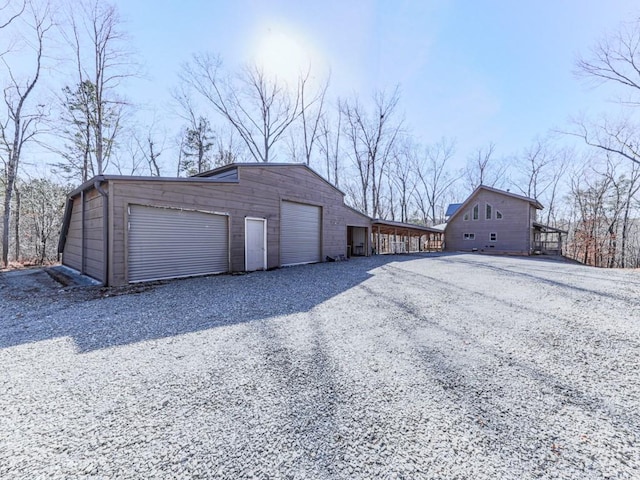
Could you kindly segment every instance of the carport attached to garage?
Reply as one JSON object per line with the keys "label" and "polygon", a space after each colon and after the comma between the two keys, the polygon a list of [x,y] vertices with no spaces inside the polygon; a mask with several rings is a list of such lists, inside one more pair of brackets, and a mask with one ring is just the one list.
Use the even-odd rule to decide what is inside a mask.
{"label": "carport attached to garage", "polygon": [[217,213],[131,204],[128,208],[128,282],[137,282],[227,272],[229,268],[229,236],[228,215]]}

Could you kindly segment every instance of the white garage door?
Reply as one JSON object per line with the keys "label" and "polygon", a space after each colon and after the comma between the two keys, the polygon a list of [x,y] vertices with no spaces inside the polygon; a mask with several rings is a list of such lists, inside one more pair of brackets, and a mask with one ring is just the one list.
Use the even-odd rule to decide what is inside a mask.
{"label": "white garage door", "polygon": [[224,215],[193,211],[135,205],[129,205],[128,258],[128,282],[136,282],[208,274],[228,272],[228,217]]}
{"label": "white garage door", "polygon": [[281,256],[281,265],[284,266],[317,262],[321,261],[321,208],[317,206],[283,201],[281,208],[281,230],[280,234]]}

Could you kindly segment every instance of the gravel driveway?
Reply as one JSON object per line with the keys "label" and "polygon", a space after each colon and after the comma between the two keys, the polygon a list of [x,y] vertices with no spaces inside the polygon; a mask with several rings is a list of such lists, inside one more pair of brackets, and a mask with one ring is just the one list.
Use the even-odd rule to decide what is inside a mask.
{"label": "gravel driveway", "polygon": [[44,281],[24,290],[14,288],[5,273],[0,275],[0,478],[282,478],[569,479],[640,478],[640,271],[603,270],[541,259],[444,254],[427,256],[373,257],[241,275],[196,278],[126,289],[62,288]]}

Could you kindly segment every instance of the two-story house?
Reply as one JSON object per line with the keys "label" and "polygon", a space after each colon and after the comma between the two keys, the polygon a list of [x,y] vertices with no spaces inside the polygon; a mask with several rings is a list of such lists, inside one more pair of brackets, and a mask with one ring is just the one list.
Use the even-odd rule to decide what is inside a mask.
{"label": "two-story house", "polygon": [[[563,231],[537,223],[537,212],[544,208],[538,200],[487,186],[481,185],[461,204],[451,204],[447,212],[449,216],[445,230],[445,251],[477,251],[503,253],[531,254],[536,252],[561,253],[561,238]],[[542,241],[542,235],[556,234],[556,244],[553,249],[546,249],[547,243]]]}

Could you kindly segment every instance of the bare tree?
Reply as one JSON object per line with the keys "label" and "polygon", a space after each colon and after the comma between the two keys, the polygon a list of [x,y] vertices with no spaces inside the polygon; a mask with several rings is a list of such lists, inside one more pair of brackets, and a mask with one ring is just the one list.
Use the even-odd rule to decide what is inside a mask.
{"label": "bare tree", "polygon": [[12,1],[8,0],[0,5],[0,29],[7,27],[15,20],[23,14],[26,8],[27,4],[27,0],[22,0],[19,8],[8,11]]}
{"label": "bare tree", "polygon": [[602,220],[605,216],[604,211],[604,201],[609,185],[610,178],[594,178],[592,173],[586,169],[571,176],[571,196],[574,201],[578,214],[574,228],[570,251],[573,257],[586,264],[598,266],[602,265],[601,230]]}
{"label": "bare tree", "polygon": [[52,23],[48,5],[39,11],[30,1],[28,5],[30,20],[25,26],[32,30],[34,36],[32,44],[35,65],[29,76],[23,79],[18,78],[13,69],[3,56],[2,63],[9,81],[4,90],[4,101],[6,109],[6,117],[0,120],[0,140],[5,153],[2,157],[4,161],[4,195],[2,253],[2,262],[6,268],[8,264],[9,246],[9,231],[11,212],[11,202],[20,165],[24,146],[38,134],[39,125],[43,118],[43,105],[32,107],[29,101],[40,78],[41,73],[45,38],[52,27]]}
{"label": "bare tree", "polygon": [[460,174],[453,174],[449,169],[449,162],[455,153],[455,141],[444,138],[437,143],[426,148],[423,157],[414,157],[413,168],[417,174],[418,186],[415,190],[414,195],[421,213],[423,223],[436,224],[443,220],[443,216],[437,214],[439,208],[441,212],[444,208],[443,201],[447,191],[460,179]]}
{"label": "bare tree", "polygon": [[[626,191],[624,194],[624,202],[622,222],[622,239],[620,259],[620,268],[627,268],[627,259],[633,255],[629,255],[630,240],[633,218],[632,220],[633,202],[640,191],[640,165],[634,163],[627,179]],[[635,267],[638,264],[630,266]]]}
{"label": "bare tree", "polygon": [[637,244],[630,235],[634,226],[633,215],[638,213],[637,206],[632,200],[640,189],[640,169],[633,164],[631,171],[624,171],[618,156],[610,153],[600,159],[592,159],[585,162],[581,169],[571,176],[571,198],[575,206],[574,224],[570,230],[569,247],[570,255],[586,264],[604,267],[620,267],[635,266],[639,251],[633,249],[633,245]]}
{"label": "bare tree", "polygon": [[69,22],[70,26],[68,30],[63,30],[63,34],[74,53],[77,83],[72,87],[66,87],[63,102],[63,109],[66,113],[64,125],[66,136],[72,141],[64,155],[72,166],[69,170],[81,169],[81,176],[84,181],[91,175],[99,175],[105,173],[114,150],[116,141],[123,128],[123,112],[127,103],[117,92],[124,79],[135,75],[131,52],[126,48],[128,37],[121,28],[121,20],[115,5],[99,0],[84,0],[70,7]]}
{"label": "bare tree", "polygon": [[579,57],[576,63],[576,74],[593,80],[597,83],[613,83],[629,88],[630,98],[628,103],[637,105],[638,101],[634,99],[640,92],[640,18],[632,22],[623,23],[617,31],[603,38],[591,48],[588,57]]}
{"label": "bare tree", "polygon": [[141,126],[138,129],[127,132],[126,140],[117,151],[113,154],[112,165],[120,174],[143,174],[153,176],[160,176],[162,168],[159,159],[165,149],[166,139],[166,135],[157,128],[157,123],[154,115],[152,120],[145,128]]}
{"label": "bare tree", "polygon": [[314,92],[309,92],[311,69],[309,68],[305,74],[301,76],[299,81],[300,103],[300,115],[303,141],[304,155],[306,165],[310,165],[315,145],[321,133],[321,122],[323,118],[325,98],[329,85],[329,78]]}
{"label": "bare tree", "polygon": [[530,146],[523,150],[522,154],[515,159],[514,164],[518,178],[512,183],[521,194],[538,200],[545,205],[545,213],[547,218],[546,225],[552,225],[556,223],[556,203],[561,182],[565,175],[566,171],[573,159],[574,155],[573,151],[566,147],[560,148],[552,142],[550,137],[541,139],[536,139]]}
{"label": "bare tree", "polygon": [[500,188],[503,184],[507,166],[494,158],[495,144],[491,143],[485,148],[478,148],[472,156],[468,159],[465,171],[467,186],[471,191],[481,185]]}
{"label": "bare tree", "polygon": [[[391,161],[391,167],[389,172],[390,190],[391,198],[396,197],[400,208],[400,221],[405,222],[409,222],[410,212],[410,206],[416,186],[416,173],[414,167],[416,160],[416,146],[410,138],[405,138],[397,147]],[[395,212],[395,206],[393,200],[390,203],[390,211]],[[391,217],[394,219],[395,215]]]}
{"label": "bare tree", "polygon": [[549,185],[544,200],[546,219],[546,225],[558,226],[559,222],[558,213],[558,201],[561,194],[561,183],[565,178],[566,172],[569,167],[574,161],[575,154],[572,149],[564,147],[557,152],[553,165],[553,169],[548,179]]}
{"label": "bare tree", "polygon": [[174,111],[186,123],[181,133],[180,148],[180,155],[178,167],[178,176],[182,173],[193,175],[208,170],[212,167],[211,154],[215,139],[209,119],[198,109],[190,92],[184,84],[172,92],[174,103]]}
{"label": "bare tree", "polygon": [[64,205],[64,199],[69,189],[65,186],[57,184],[48,179],[38,178],[26,181],[22,186],[23,206],[23,220],[25,233],[23,245],[28,259],[43,265],[47,260],[56,260],[56,253],[53,242],[60,229]]}
{"label": "bare tree", "polygon": [[293,91],[275,77],[269,77],[262,68],[256,65],[245,66],[235,77],[233,82],[230,77],[223,74],[219,57],[206,54],[193,56],[192,61],[184,66],[181,75],[182,82],[201,94],[217,112],[232,125],[248,148],[250,154],[257,162],[270,162],[274,155],[274,147],[291,125],[300,116],[300,84]]}
{"label": "bare tree", "polygon": [[396,120],[394,116],[399,100],[399,91],[397,87],[390,95],[383,92],[376,92],[373,97],[373,108],[371,113],[367,113],[365,109],[356,98],[350,103],[345,101],[341,107],[345,122],[345,135],[349,143],[350,152],[359,176],[361,203],[364,208],[364,213],[378,217],[381,213],[381,203],[383,183],[382,179],[386,174],[402,125],[402,120]]}
{"label": "bare tree", "polygon": [[164,150],[165,140],[163,139],[158,143],[155,138],[151,127],[145,134],[143,139],[136,135],[135,140],[139,150],[147,163],[151,176],[161,176],[161,170],[159,164],[158,159]]}
{"label": "bare tree", "polygon": [[[639,94],[640,96],[640,19],[631,22],[622,24],[619,30],[603,38],[591,49],[587,58],[581,57],[576,62],[576,75],[594,80],[598,84],[607,83],[623,87],[626,98],[620,97],[621,103],[628,106],[640,106]],[[589,145],[608,152],[617,154],[635,163],[640,164],[640,155],[637,135],[638,127],[632,123],[629,119],[613,122],[605,118],[602,124],[594,125],[589,125],[584,121],[576,121],[574,131],[565,132],[581,138]]]}
{"label": "bare tree", "polygon": [[617,154],[637,164],[640,164],[640,145],[637,133],[639,128],[628,119],[614,121],[604,118],[602,123],[598,125],[588,123],[584,120],[576,120],[573,122],[575,127],[573,131],[562,132],[567,134],[581,138],[588,146],[594,147],[605,152]]}
{"label": "bare tree", "polygon": [[333,122],[333,129],[331,122],[326,114],[321,117],[319,126],[320,132],[318,140],[319,144],[319,149],[323,158],[326,170],[326,178],[337,187],[339,187],[339,175],[341,151],[342,115],[342,110],[340,107],[340,100],[338,100],[338,108],[336,108],[336,117]]}
{"label": "bare tree", "polygon": [[227,125],[222,126],[213,127],[213,133],[214,141],[212,157],[213,163],[215,167],[219,167],[233,163],[244,161],[244,149],[241,141],[239,141],[235,129],[231,128]]}

